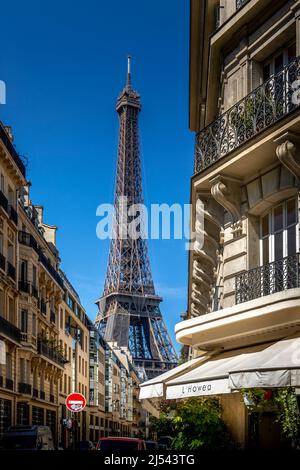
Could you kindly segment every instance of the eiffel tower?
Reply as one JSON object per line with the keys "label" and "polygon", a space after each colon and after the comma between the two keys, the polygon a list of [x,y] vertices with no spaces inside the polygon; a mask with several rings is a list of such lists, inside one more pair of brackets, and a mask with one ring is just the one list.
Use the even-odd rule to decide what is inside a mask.
{"label": "eiffel tower", "polygon": [[141,110],[141,104],[140,95],[132,89],[131,78],[131,57],[128,58],[127,83],[117,100],[116,110],[119,116],[120,125],[114,203],[115,214],[113,231],[114,235],[111,240],[106,278],[102,297],[96,302],[98,309],[96,324],[105,340],[128,350],[135,366],[140,372],[142,377],[149,379],[166,371],[176,366],[178,359],[166,328],[160,309],[162,298],[156,295],[149,261],[147,241],[142,236],[125,238],[122,233],[123,227],[122,223],[123,211],[122,201],[126,198],[128,208],[134,204],[143,204],[143,198],[139,138],[138,117]]}

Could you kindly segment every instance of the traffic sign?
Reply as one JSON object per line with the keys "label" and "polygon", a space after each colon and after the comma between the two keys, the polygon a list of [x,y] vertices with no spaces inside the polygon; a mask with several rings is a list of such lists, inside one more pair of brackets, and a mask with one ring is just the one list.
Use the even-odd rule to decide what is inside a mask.
{"label": "traffic sign", "polygon": [[86,401],[85,396],[79,393],[72,393],[66,397],[66,405],[69,410],[73,412],[79,412],[83,410],[86,405]]}

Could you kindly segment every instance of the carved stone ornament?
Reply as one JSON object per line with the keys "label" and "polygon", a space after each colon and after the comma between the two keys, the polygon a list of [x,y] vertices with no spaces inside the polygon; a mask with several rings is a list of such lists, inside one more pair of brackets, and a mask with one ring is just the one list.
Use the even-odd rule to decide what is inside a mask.
{"label": "carved stone ornament", "polygon": [[213,197],[230,215],[233,223],[236,223],[241,217],[241,184],[239,180],[220,175],[211,180],[212,185],[211,189],[211,193]]}
{"label": "carved stone ornament", "polygon": [[276,147],[276,154],[281,163],[293,174],[295,175],[298,180],[300,180],[300,139],[298,135],[287,132],[273,142],[280,144]]}

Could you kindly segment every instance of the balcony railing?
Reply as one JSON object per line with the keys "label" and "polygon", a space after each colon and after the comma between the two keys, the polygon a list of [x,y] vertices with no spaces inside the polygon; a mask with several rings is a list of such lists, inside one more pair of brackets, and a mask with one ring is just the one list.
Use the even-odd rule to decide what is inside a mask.
{"label": "balcony railing", "polygon": [[297,254],[290,256],[284,258],[240,274],[236,276],[235,281],[236,304],[238,304],[278,292],[293,288],[299,287],[299,254]]}
{"label": "balcony railing", "polygon": [[21,341],[24,342],[28,342],[28,333],[26,332],[21,331]]}
{"label": "balcony railing", "polygon": [[10,322],[8,321],[0,315],[0,332],[4,334],[14,340],[18,342],[20,342],[21,338],[21,333],[19,328],[18,328]]}
{"label": "balcony railing", "polygon": [[59,365],[63,367],[66,362],[66,361],[63,356],[52,347],[48,344],[41,340],[38,343],[38,353],[50,359]]}
{"label": "balcony railing", "polygon": [[197,173],[202,171],[234,150],[299,107],[299,103],[295,97],[296,93],[293,87],[293,83],[300,78],[300,56],[290,62],[285,68],[258,87],[208,126],[200,131],[196,136],[195,157],[195,163],[194,172]]}
{"label": "balcony railing", "polygon": [[28,233],[23,231],[19,231],[19,242],[22,244],[33,248],[39,256],[40,261],[50,274],[63,289],[64,285],[63,280],[57,271],[52,265],[48,258],[45,256],[34,237],[30,234]]}
{"label": "balcony railing", "polygon": [[37,242],[33,236],[31,234],[24,231],[19,231],[19,243],[20,243],[27,246],[33,248],[37,253],[38,251],[38,246]]}
{"label": "balcony railing", "polygon": [[14,266],[9,262],[7,262],[7,273],[10,278],[14,280],[15,280],[16,276],[16,270]]}
{"label": "balcony railing", "polygon": [[31,385],[29,384],[20,382],[18,385],[18,389],[19,393],[30,395],[31,395]]}
{"label": "balcony railing", "polygon": [[0,268],[4,271],[5,271],[6,265],[6,260],[3,254],[1,252],[0,254]]}
{"label": "balcony railing", "polygon": [[64,288],[64,284],[63,280],[59,274],[56,270],[52,265],[46,256],[40,251],[39,255],[39,259],[40,261],[48,271],[50,274],[60,286],[60,287]]}
{"label": "balcony railing", "polygon": [[8,200],[2,191],[0,189],[0,205],[7,213],[8,211]]}
{"label": "balcony railing", "polygon": [[18,215],[15,209],[12,205],[9,204],[8,207],[8,212],[9,218],[13,221],[16,226],[18,225]]}
{"label": "balcony railing", "polygon": [[5,146],[15,162],[24,177],[26,176],[26,173],[25,166],[22,160],[18,154],[9,137],[5,129],[1,123],[0,124],[0,137]]}

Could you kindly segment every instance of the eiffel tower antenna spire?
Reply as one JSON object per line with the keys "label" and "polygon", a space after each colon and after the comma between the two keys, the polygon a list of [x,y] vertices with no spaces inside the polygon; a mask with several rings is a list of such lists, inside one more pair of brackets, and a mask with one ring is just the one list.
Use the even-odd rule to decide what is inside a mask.
{"label": "eiffel tower antenna spire", "polygon": [[131,90],[131,57],[129,54],[127,57],[127,77],[126,88],[129,90]]}
{"label": "eiffel tower antenna spire", "polygon": [[146,377],[150,378],[163,372],[175,366],[177,362],[177,357],[165,325],[160,309],[161,298],[156,295],[150,266],[147,240],[141,236],[132,238],[123,236],[123,218],[124,210],[122,204],[125,197],[127,202],[127,211],[133,204],[143,204],[142,179],[139,139],[138,117],[141,110],[141,104],[140,95],[131,88],[131,58],[128,56],[127,69],[127,80],[126,85],[117,100],[116,110],[119,116],[120,126],[114,204],[115,211],[114,224],[114,236],[111,240],[106,278],[102,297],[97,301],[98,311],[96,322],[106,341],[115,343],[120,347],[127,348],[136,366],[145,372]]}

